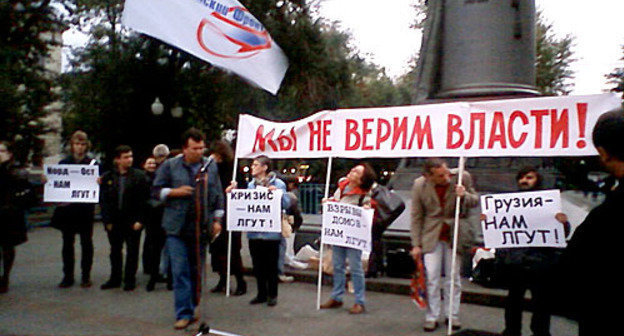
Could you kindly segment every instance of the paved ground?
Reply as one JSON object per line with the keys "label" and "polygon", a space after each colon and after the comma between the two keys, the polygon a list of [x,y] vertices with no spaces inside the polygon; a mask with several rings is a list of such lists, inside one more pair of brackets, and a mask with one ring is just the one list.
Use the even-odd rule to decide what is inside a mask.
{"label": "paved ground", "polygon": [[[97,225],[95,232],[95,260],[93,272],[94,287],[85,289],[75,286],[69,289],[60,289],[55,286],[61,279],[61,239],[59,231],[49,228],[33,229],[29,234],[29,242],[18,247],[16,263],[12,274],[10,291],[0,296],[0,335],[188,335],[195,335],[196,325],[186,331],[173,331],[173,295],[160,284],[154,292],[149,293],[143,290],[148,278],[142,275],[138,277],[140,287],[131,293],[120,290],[101,291],[98,286],[108,278],[108,244],[101,225]],[[331,311],[319,311],[315,310],[316,286],[310,283],[298,282],[280,285],[279,303],[275,308],[251,306],[247,303],[255,292],[253,278],[248,277],[250,292],[245,296],[227,298],[223,295],[213,294],[204,295],[209,307],[204,317],[212,328],[238,335],[363,335],[447,335],[444,327],[433,333],[422,332],[423,313],[416,308],[405,295],[367,291],[367,313],[359,316],[348,315],[347,307]],[[462,318],[465,328],[493,332],[503,330],[503,313],[501,309],[480,305],[462,304]],[[552,335],[575,335],[576,324],[565,319],[554,317],[552,328]],[[323,299],[327,298],[331,287],[323,286]],[[214,286],[217,277],[210,273],[209,286]],[[354,299],[350,295],[346,300],[347,306]],[[524,325],[528,327],[528,319],[530,315],[526,314]],[[525,334],[531,334],[525,326]]]}

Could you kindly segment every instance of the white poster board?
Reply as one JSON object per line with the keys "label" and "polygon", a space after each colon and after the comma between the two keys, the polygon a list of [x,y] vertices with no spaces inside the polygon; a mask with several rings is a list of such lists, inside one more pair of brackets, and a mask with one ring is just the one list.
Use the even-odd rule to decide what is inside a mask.
{"label": "white poster board", "polygon": [[95,165],[75,165],[44,165],[44,172],[47,181],[44,186],[44,202],[81,203],[99,203],[99,185],[98,181],[99,175],[99,166]]}
{"label": "white poster board", "polygon": [[327,202],[323,204],[322,229],[322,237],[321,239],[324,244],[334,245],[358,249],[363,251],[370,252],[372,245],[372,241],[371,232],[374,209],[366,209],[353,205],[335,202]]}
{"label": "white poster board", "polygon": [[481,222],[484,237],[485,247],[490,248],[546,247],[565,247],[566,243],[565,238],[564,226],[555,219],[555,215],[561,211],[560,190],[546,190],[542,191],[481,195],[481,205],[482,213],[486,215],[486,219]]}
{"label": "white poster board", "polygon": [[272,191],[266,188],[259,188],[255,189],[235,189],[227,194],[227,229],[231,231],[248,232],[281,232],[281,200],[283,191],[279,189]]}

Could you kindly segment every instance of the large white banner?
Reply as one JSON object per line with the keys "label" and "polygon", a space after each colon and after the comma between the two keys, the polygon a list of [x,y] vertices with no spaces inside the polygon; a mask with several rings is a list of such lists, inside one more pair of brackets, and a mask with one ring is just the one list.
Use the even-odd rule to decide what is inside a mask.
{"label": "large white banner", "polygon": [[366,209],[353,205],[335,202],[325,202],[323,206],[322,226],[321,233],[322,231],[321,241],[325,244],[347,247],[369,252],[371,251],[372,243],[372,239],[371,232],[374,209]]}
{"label": "large white banner", "polygon": [[288,66],[288,61],[283,52],[273,40],[262,24],[243,6],[237,0],[126,0],[122,19],[122,23],[138,31],[162,40],[214,65],[229,70],[274,94],[278,91]]}
{"label": "large white banner", "polygon": [[43,202],[81,203],[99,203],[99,185],[98,181],[99,175],[99,167],[95,165],[44,165],[44,174],[47,180],[44,186]]}
{"label": "large white banner", "polygon": [[555,215],[561,212],[560,190],[546,190],[542,191],[511,193],[487,195],[481,195],[481,206],[482,212],[487,218],[481,222],[485,246],[489,248],[545,247],[565,247],[566,244],[564,226],[555,219]]}
{"label": "large white banner", "polygon": [[259,188],[255,189],[235,189],[227,194],[227,229],[231,231],[252,232],[281,232],[281,200],[283,191],[279,189],[271,191],[267,188]]}
{"label": "large white banner", "polygon": [[549,97],[490,101],[471,103],[455,103],[326,111],[322,111],[303,119],[291,122],[273,122],[247,115],[240,115],[236,155],[241,158],[252,158],[262,154],[275,158],[299,158],[342,157],[353,158],[376,157],[436,157],[519,156],[585,156],[597,154],[591,142],[591,132],[598,117],[603,113],[620,105],[621,101],[614,93],[600,95]]}

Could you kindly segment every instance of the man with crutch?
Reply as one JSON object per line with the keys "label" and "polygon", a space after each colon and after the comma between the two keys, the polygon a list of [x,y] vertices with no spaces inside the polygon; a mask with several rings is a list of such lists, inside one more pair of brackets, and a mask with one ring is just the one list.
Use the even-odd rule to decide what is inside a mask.
{"label": "man with crutch", "polygon": [[208,158],[204,157],[205,145],[205,137],[201,131],[191,128],[182,135],[183,154],[165,161],[157,172],[153,185],[154,196],[165,202],[162,226],[167,233],[166,246],[171,262],[173,280],[176,321],[174,325],[174,329],[184,329],[198,319],[194,311],[200,302],[202,272],[207,240],[221,231],[221,221],[224,211],[224,199],[216,163]]}

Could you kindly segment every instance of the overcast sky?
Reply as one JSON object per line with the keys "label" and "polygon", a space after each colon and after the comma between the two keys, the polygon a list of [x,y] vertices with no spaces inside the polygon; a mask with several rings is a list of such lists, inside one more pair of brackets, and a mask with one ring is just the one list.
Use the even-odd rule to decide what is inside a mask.
{"label": "overcast sky", "polygon": [[[596,94],[608,89],[604,76],[615,68],[624,66],[620,59],[624,54],[621,48],[624,43],[624,27],[621,16],[624,12],[624,0],[592,0],[590,6],[586,0],[536,0],[537,7],[543,11],[545,19],[552,24],[556,34],[563,36],[570,34],[576,38],[575,57],[579,60],[572,65],[575,76],[573,94]],[[387,73],[392,77],[397,77],[406,72],[410,58],[420,49],[421,35],[419,31],[408,28],[414,20],[414,11],[411,7],[412,0],[321,0],[320,14],[330,20],[340,21],[342,28],[350,31],[354,39],[353,43],[363,55],[377,64],[386,68]],[[64,35],[65,42],[71,44],[85,43],[85,37],[68,30]]]}
{"label": "overcast sky", "polygon": [[[621,48],[624,43],[624,26],[621,18],[624,13],[624,0],[594,0],[590,3],[584,0],[536,0],[537,7],[543,11],[545,19],[552,24],[556,34],[563,36],[570,34],[576,38],[575,56],[578,60],[572,67],[575,72],[574,89],[572,94],[596,94],[609,87],[605,83],[604,75],[610,72],[617,66],[624,66],[620,60],[624,54]],[[355,39],[354,43],[362,53],[367,54],[370,60],[386,68],[388,74],[394,78],[406,72],[408,61],[420,47],[421,37],[419,32],[409,28],[413,20],[414,11],[410,6],[411,0],[387,0],[383,2],[376,0],[323,0],[320,10],[321,15],[331,20],[339,20],[343,28],[348,29]]]}

